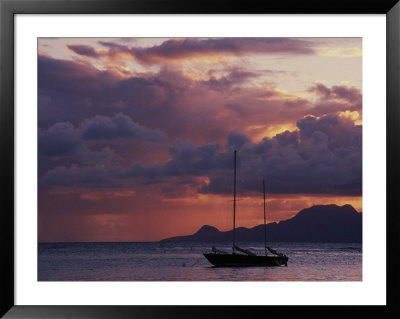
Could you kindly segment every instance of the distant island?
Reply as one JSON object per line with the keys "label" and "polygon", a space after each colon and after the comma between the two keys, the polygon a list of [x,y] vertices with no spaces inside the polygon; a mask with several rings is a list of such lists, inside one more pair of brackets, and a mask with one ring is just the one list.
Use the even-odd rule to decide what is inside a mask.
{"label": "distant island", "polygon": [[[267,238],[268,242],[351,242],[362,243],[362,213],[357,212],[351,205],[338,206],[336,205],[316,205],[302,210],[292,218],[284,221],[267,224]],[[203,225],[194,235],[172,237],[161,240],[161,242],[228,242],[232,240],[232,230],[228,231],[220,231],[216,228],[208,225]],[[236,236],[238,242],[243,241],[252,242],[264,240],[264,225],[259,225],[252,228],[248,228],[240,227],[236,229]]]}

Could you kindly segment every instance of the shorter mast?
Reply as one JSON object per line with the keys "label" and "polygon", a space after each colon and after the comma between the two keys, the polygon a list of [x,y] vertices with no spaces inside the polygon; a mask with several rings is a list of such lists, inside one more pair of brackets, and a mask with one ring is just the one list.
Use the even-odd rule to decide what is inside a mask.
{"label": "shorter mast", "polygon": [[263,178],[263,191],[264,207],[264,243],[265,251],[265,255],[267,255],[267,250],[266,233],[266,213],[265,196],[265,181]]}

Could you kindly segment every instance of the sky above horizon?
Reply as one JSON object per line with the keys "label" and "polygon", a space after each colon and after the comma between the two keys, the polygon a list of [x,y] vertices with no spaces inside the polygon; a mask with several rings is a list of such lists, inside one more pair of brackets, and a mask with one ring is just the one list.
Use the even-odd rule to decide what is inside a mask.
{"label": "sky above horizon", "polygon": [[39,192],[38,229],[40,242],[84,241],[153,241],[173,236],[191,234],[207,223],[225,231],[232,228],[233,150],[238,150],[237,207],[237,226],[253,227],[263,222],[262,180],[266,180],[268,222],[288,219],[304,208],[319,204],[350,204],[359,212],[362,207],[362,38],[58,38],[39,38],[38,43],[38,120]]}

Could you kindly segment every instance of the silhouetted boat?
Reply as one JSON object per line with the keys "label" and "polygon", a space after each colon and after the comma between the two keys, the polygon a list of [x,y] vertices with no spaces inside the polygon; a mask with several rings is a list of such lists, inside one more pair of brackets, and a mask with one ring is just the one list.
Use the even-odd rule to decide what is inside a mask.
{"label": "silhouetted boat", "polygon": [[[288,257],[267,246],[266,241],[266,225],[265,202],[265,183],[263,179],[264,208],[264,237],[265,255],[257,255],[250,251],[239,247],[235,243],[236,239],[235,236],[236,224],[235,226],[236,214],[236,149],[234,152],[234,189],[233,212],[233,236],[232,253],[229,253],[216,249],[213,245],[211,253],[204,253],[204,255],[209,262],[217,267],[235,267],[278,266],[285,265],[287,267]],[[270,255],[266,254],[268,250],[272,254]]]}

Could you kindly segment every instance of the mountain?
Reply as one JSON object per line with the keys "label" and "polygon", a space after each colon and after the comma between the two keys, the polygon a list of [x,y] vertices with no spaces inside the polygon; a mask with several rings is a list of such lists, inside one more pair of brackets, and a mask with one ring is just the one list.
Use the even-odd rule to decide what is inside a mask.
{"label": "mountain", "polygon": [[[350,205],[339,206],[335,205],[318,205],[303,209],[292,218],[281,222],[267,224],[267,242],[362,242],[362,213],[359,213]],[[179,236],[165,239],[160,242],[221,242],[232,241],[232,230],[228,231],[220,231],[216,228],[208,225],[203,225],[195,234],[186,236]],[[249,229],[242,227],[236,228],[236,238],[238,242],[243,241],[264,241],[264,225],[259,225]]]}

